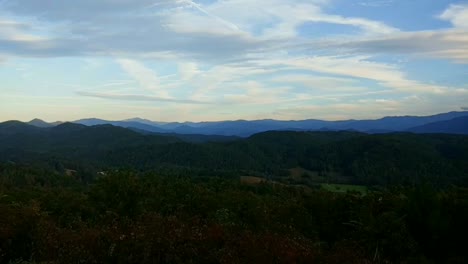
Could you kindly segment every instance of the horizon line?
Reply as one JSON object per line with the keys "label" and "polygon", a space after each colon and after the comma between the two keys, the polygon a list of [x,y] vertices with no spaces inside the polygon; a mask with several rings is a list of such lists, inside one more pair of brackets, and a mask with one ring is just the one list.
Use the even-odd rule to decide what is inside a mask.
{"label": "horizon line", "polygon": [[67,120],[63,121],[59,120],[53,121],[47,121],[41,118],[34,118],[26,121],[18,119],[12,119],[4,120],[0,121],[0,123],[8,122],[13,121],[18,121],[23,123],[27,123],[31,122],[35,120],[41,121],[49,124],[58,123],[77,123],[78,121],[89,120],[97,120],[109,122],[137,122],[143,124],[143,122],[135,121],[131,121],[134,119],[140,119],[156,123],[163,123],[167,124],[174,123],[205,123],[228,122],[233,122],[244,121],[249,122],[262,121],[266,121],[270,120],[273,121],[288,122],[311,121],[311,120],[318,121],[332,122],[349,121],[380,120],[378,119],[397,117],[427,117],[444,114],[453,113],[459,113],[468,112],[468,109],[463,108],[460,110],[455,110],[451,111],[425,115],[394,115],[384,116],[377,118],[371,118],[355,119],[357,118],[341,119],[331,120],[314,118],[300,119],[277,119],[273,118],[253,119],[229,119],[213,121],[161,121],[153,120],[146,118],[136,117],[117,120],[106,119],[93,117],[88,118],[84,118],[73,120]]}

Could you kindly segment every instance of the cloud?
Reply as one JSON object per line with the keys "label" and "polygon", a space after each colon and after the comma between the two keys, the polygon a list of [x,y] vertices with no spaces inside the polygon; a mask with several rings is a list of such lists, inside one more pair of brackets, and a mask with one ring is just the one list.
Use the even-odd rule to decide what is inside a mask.
{"label": "cloud", "polygon": [[449,59],[459,63],[468,63],[468,30],[449,29],[451,30],[428,31],[416,32],[405,32],[389,35],[382,37],[359,40],[355,40],[343,42],[338,41],[334,43],[328,43],[332,46],[344,48],[350,51],[368,54],[403,54],[412,56],[416,56]]}
{"label": "cloud", "polygon": [[[353,104],[383,105],[388,109],[398,108],[390,101],[398,101],[403,96],[428,96],[434,104],[438,96],[456,96],[466,99],[467,93],[454,94],[457,87],[450,87],[416,78],[406,71],[405,65],[391,63],[386,58],[401,54],[407,59],[425,57],[448,60],[458,63],[468,63],[468,31],[466,25],[466,5],[452,5],[435,18],[451,22],[451,28],[423,31],[405,32],[384,22],[363,17],[347,16],[345,11],[332,7],[339,2],[331,0],[220,0],[207,1],[179,0],[100,0],[65,1],[9,0],[0,5],[0,44],[2,56],[27,58],[84,57],[95,59],[114,59],[122,70],[123,76],[108,76],[107,63],[100,68],[89,68],[87,73],[101,70],[106,76],[101,80],[102,86],[92,85],[77,93],[83,96],[122,101],[142,101],[168,103],[175,108],[179,104],[189,113],[198,104],[212,104],[211,114],[218,105],[229,105],[228,112],[247,116],[248,111],[267,115],[281,108],[299,109],[297,115],[305,116],[312,112],[297,106],[317,103],[341,106],[345,115],[368,109],[349,106]],[[337,36],[332,32],[324,31],[318,36],[301,32],[309,25],[343,25],[350,33]],[[389,5],[392,1],[380,0],[354,2],[368,7]],[[133,82],[114,82],[114,78],[133,78]],[[357,102],[356,98],[370,101]],[[114,71],[115,75],[121,75],[121,71]],[[410,105],[402,104],[407,110]],[[332,106],[322,109],[333,110]]]}
{"label": "cloud", "polygon": [[358,2],[358,5],[366,7],[384,7],[392,5],[394,2],[394,0],[370,0],[366,1]]}
{"label": "cloud", "polygon": [[313,72],[317,72],[363,79],[373,80],[377,82],[381,85],[387,87],[404,92],[419,93],[432,93],[439,94],[445,92],[447,87],[432,85],[409,79],[404,72],[400,70],[397,66],[391,64],[372,61],[367,57],[359,56],[314,56],[301,58],[262,60],[257,61],[258,65],[266,67],[281,66],[297,70],[307,70]]}
{"label": "cloud", "polygon": [[168,103],[187,104],[211,104],[208,102],[198,101],[194,100],[176,99],[153,96],[145,95],[122,94],[101,93],[97,92],[81,91],[77,91],[76,94],[83,96],[99,98],[104,99],[118,100],[129,101],[139,101],[162,102]]}
{"label": "cloud", "polygon": [[239,27],[236,25],[218,16],[217,16],[203,8],[201,5],[194,2],[190,0],[182,0],[180,1],[185,2],[199,11],[204,14],[212,18],[217,21],[221,24],[225,25],[228,28],[235,31],[240,31]]}
{"label": "cloud", "polygon": [[188,62],[184,63],[180,63],[178,68],[181,79],[185,81],[188,81],[192,79],[200,72],[196,63],[192,62]]}
{"label": "cloud", "polygon": [[[51,57],[66,56],[133,56],[150,55],[154,53],[173,52],[181,58],[223,58],[239,56],[260,46],[261,41],[251,38],[246,34],[218,34],[209,30],[204,30],[197,32],[189,30],[185,32],[174,30],[177,25],[172,22],[178,13],[178,8],[192,7],[191,1],[166,1],[158,2],[158,8],[149,8],[155,1],[112,1],[108,0],[100,1],[92,1],[86,0],[73,4],[48,0],[42,1],[39,6],[36,1],[8,1],[3,7],[3,16],[12,18],[6,22],[2,20],[0,30],[0,43],[4,51],[17,56]],[[219,22],[213,23],[213,17],[209,17],[212,24],[219,24]]]}
{"label": "cloud", "polygon": [[[354,26],[362,30],[367,33],[382,34],[396,31],[398,30],[381,22],[362,18],[348,17],[333,14],[329,14],[322,10],[322,6],[328,5],[330,1],[309,1],[293,0],[289,1],[273,0],[259,0],[255,1],[245,0],[238,0],[236,1],[218,1],[206,7],[207,10],[237,25],[238,28],[252,34],[257,31],[257,35],[265,39],[281,39],[297,37],[297,28],[301,25],[308,22],[321,23],[327,23]],[[212,22],[206,20],[203,28],[209,28]],[[191,13],[185,13],[186,17],[190,17]]]}
{"label": "cloud", "polygon": [[[242,57],[250,53],[258,53],[277,45],[287,38],[297,37],[297,27],[306,22],[330,23],[355,26],[367,32],[380,33],[388,33],[397,30],[380,22],[361,18],[350,18],[323,12],[321,6],[330,2],[321,0],[308,1],[296,0],[289,1],[269,0],[249,1],[245,0],[227,1],[217,1],[204,5],[188,0],[168,0],[155,2],[148,0],[137,1],[123,0],[115,1],[107,0],[97,1],[85,0],[73,4],[48,0],[38,2],[33,0],[17,1],[12,0],[3,5],[4,14],[19,21],[8,23],[17,28],[15,34],[0,39],[9,52],[17,55],[46,57],[61,56],[137,56],[160,52],[174,52],[180,57],[220,61]],[[259,30],[263,33],[259,37],[254,33]]]}
{"label": "cloud", "polygon": [[[34,0],[13,0],[4,2],[2,8],[13,12],[18,15],[35,16],[39,14],[41,19],[60,21],[79,21],[77,20],[85,21],[85,19],[94,19],[98,16],[107,16],[118,13],[139,12],[137,11],[144,12],[146,8],[154,4],[155,0],[141,0],[137,1],[127,0],[102,0],[98,1],[90,0],[82,0],[78,2],[73,2],[49,0],[43,0],[39,2]],[[158,0],[161,6],[168,7],[176,3],[176,0]]]}
{"label": "cloud", "polygon": [[[240,63],[235,62],[217,65],[212,66],[204,70],[201,70],[191,79],[190,84],[193,89],[191,99],[202,99],[211,98],[217,95],[227,93],[239,93],[239,91],[245,90],[246,84],[248,81],[264,75],[270,74],[276,71],[271,67],[268,68],[255,65],[249,65],[248,61],[243,61]],[[276,90],[276,87],[270,87],[270,91]]]}
{"label": "cloud", "polygon": [[[280,0],[257,0],[216,1],[203,5],[190,0],[163,0],[156,2],[149,0],[136,1],[124,0],[115,1],[109,0],[96,1],[84,0],[73,4],[48,0],[39,2],[32,0],[17,1],[11,0],[2,5],[6,16],[11,15],[11,19],[0,20],[0,43],[5,51],[15,55],[42,57],[67,56],[107,56],[152,58],[154,54],[170,53],[181,59],[191,59],[221,63],[235,59],[240,60],[251,54],[260,54],[288,50],[294,52],[305,52],[315,49],[326,49],[331,52],[338,52],[344,48],[354,52],[371,53],[417,53],[421,55],[452,59],[462,63],[466,61],[467,39],[463,37],[465,26],[467,9],[465,5],[452,5],[438,17],[452,22],[456,30],[420,32],[403,32],[382,22],[358,17],[349,17],[325,12],[323,7],[331,3],[327,0],[313,0],[309,1],[297,0],[286,1]],[[301,46],[297,28],[305,23],[326,23],[352,26],[362,30],[361,34],[349,35],[348,40],[327,38],[328,44],[310,40]],[[361,3],[382,4],[390,1],[366,1]]]}
{"label": "cloud", "polygon": [[25,23],[18,22],[13,20],[5,19],[0,19],[0,32],[4,33],[5,31],[20,30],[27,30],[31,29],[31,26]]}
{"label": "cloud", "polygon": [[405,54],[403,55],[448,59],[458,63],[468,63],[468,5],[451,5],[437,18],[451,22],[453,28],[446,29],[406,32],[395,32],[382,36],[371,36],[359,39],[337,40],[332,40],[325,44],[329,47],[333,46],[336,48],[346,49],[351,52],[357,52],[365,54]]}
{"label": "cloud", "polygon": [[457,28],[468,29],[468,4],[463,5],[461,4],[452,4],[438,17],[443,20],[450,21],[455,28]]}
{"label": "cloud", "polygon": [[[329,120],[343,120],[351,117],[357,119],[380,118],[383,116],[408,115],[418,115],[422,116],[452,111],[454,110],[453,105],[458,105],[463,102],[463,98],[458,98],[453,96],[445,95],[434,97],[430,95],[418,96],[413,95],[404,97],[394,98],[361,99],[357,98],[343,102],[324,104],[295,105],[286,107],[282,106],[275,110],[274,115],[281,119],[300,119],[304,117],[302,113],[309,113],[308,118],[317,118]],[[439,103],[434,104],[434,100]]]}
{"label": "cloud", "polygon": [[286,74],[284,75],[276,76],[271,79],[272,82],[286,84],[295,84],[312,89],[317,90],[323,90],[334,91],[338,90],[343,91],[343,89],[356,88],[352,86],[357,86],[358,82],[356,79],[325,76],[319,76],[308,74]]}
{"label": "cloud", "polygon": [[125,71],[139,83],[141,87],[155,95],[162,97],[169,98],[169,95],[167,91],[163,90],[162,86],[158,77],[156,73],[152,70],[146,67],[141,63],[137,61],[129,59],[117,59],[117,61],[120,65],[124,71]]}
{"label": "cloud", "polygon": [[34,33],[35,26],[30,22],[21,22],[10,19],[0,19],[0,45],[2,48],[2,53],[14,55],[24,54],[28,56],[36,54],[48,56],[42,52],[48,49],[56,49],[57,51],[61,49],[57,43],[55,43],[46,37]]}
{"label": "cloud", "polygon": [[290,94],[289,96],[290,88],[288,87],[275,87],[275,89],[271,89],[266,85],[257,81],[252,80],[245,82],[235,82],[228,84],[226,88],[231,91],[223,93],[223,97],[222,104],[253,104],[257,105],[270,104],[276,104],[284,102],[289,100]]}

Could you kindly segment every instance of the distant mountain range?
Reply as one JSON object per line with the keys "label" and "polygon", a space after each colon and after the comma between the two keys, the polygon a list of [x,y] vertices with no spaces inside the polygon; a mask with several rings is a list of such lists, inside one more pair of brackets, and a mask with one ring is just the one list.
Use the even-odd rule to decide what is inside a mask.
{"label": "distant mountain range", "polygon": [[[275,130],[294,131],[356,131],[375,134],[376,133],[403,132],[426,133],[441,133],[468,134],[467,122],[468,111],[444,113],[430,116],[393,116],[372,120],[356,120],[328,121],[311,119],[307,120],[291,121],[283,121],[270,119],[249,121],[243,120],[211,122],[157,122],[140,118],[136,118],[119,121],[111,121],[93,118],[73,121],[75,123],[90,126],[107,124],[131,129],[138,132],[147,133],[191,135],[196,135],[203,141],[203,135],[212,135],[246,137],[262,132]],[[39,119],[35,119],[27,123],[37,127],[54,127],[62,122],[47,123]]]}
{"label": "distant mountain range", "polygon": [[464,116],[449,120],[436,122],[431,123],[416,127],[410,129],[409,132],[420,133],[438,133],[461,134],[468,134],[468,116]]}

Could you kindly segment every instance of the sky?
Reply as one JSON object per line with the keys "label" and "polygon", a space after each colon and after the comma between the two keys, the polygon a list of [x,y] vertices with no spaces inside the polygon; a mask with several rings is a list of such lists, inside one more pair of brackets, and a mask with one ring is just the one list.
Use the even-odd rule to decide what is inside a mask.
{"label": "sky", "polygon": [[28,120],[39,118],[48,121],[68,121],[92,117],[114,120],[138,117],[159,121],[199,121],[272,119],[293,120],[314,118],[329,120],[374,118],[399,115],[424,115],[468,109],[468,1],[444,0],[159,0],[54,0],[0,0],[0,120]]}

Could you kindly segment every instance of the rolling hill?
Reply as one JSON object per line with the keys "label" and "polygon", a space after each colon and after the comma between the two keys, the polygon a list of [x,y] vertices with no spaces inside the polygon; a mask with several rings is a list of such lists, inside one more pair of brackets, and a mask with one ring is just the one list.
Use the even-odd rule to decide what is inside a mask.
{"label": "rolling hill", "polygon": [[0,123],[0,161],[7,161],[48,164],[54,166],[67,163],[67,167],[87,167],[89,171],[100,171],[108,169],[130,168],[145,171],[149,170],[172,175],[229,175],[233,176],[246,175],[265,177],[287,177],[290,169],[300,167],[310,172],[310,180],[303,181],[382,185],[415,184],[428,180],[438,185],[456,184],[468,186],[468,137],[461,135],[421,135],[409,133],[369,134],[347,131],[336,132],[272,131],[259,133],[246,138],[233,138],[228,141],[191,143],[174,136],[140,133],[127,129],[110,125],[87,126],[73,123],[65,123],[51,128],[40,128],[16,121]]}

